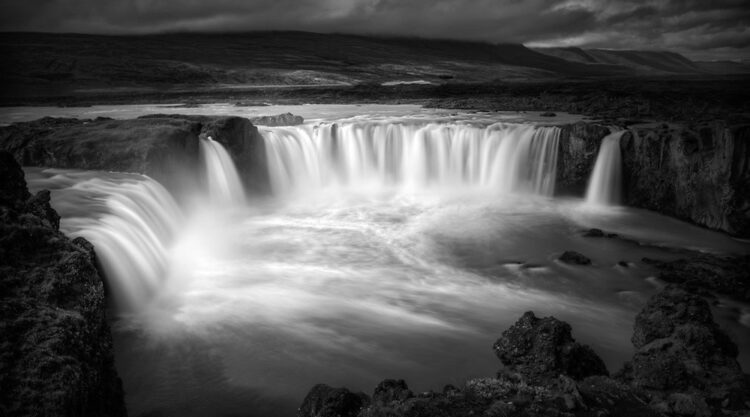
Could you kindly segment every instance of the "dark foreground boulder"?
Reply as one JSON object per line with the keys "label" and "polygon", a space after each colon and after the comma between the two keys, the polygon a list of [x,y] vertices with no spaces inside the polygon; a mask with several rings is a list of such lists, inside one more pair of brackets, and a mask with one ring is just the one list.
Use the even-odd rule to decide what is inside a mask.
{"label": "dark foreground boulder", "polygon": [[714,322],[708,303],[702,298],[675,286],[669,286],[651,299],[637,316],[632,341],[636,349],[632,362],[623,371],[623,377],[634,386],[652,392],[654,404],[662,409],[677,413],[678,409],[687,408],[694,409],[696,415],[709,415],[712,411],[748,408],[744,401],[750,400],[750,387],[736,359],[738,352],[737,346]]}
{"label": "dark foreground boulder", "polygon": [[609,375],[606,367],[601,359],[590,347],[578,343],[572,338],[570,325],[553,317],[537,318],[533,312],[526,312],[514,325],[503,333],[493,346],[494,351],[509,372],[517,373],[532,381],[542,381],[546,379],[555,378],[561,374],[569,376],[575,379],[582,379],[588,376],[597,375]]}
{"label": "dark foreground boulder", "polygon": [[49,192],[41,192],[34,197],[29,194],[20,167],[9,153],[0,151],[0,416],[125,416],[122,386],[114,367],[111,333],[106,320],[103,282],[95,266],[95,257],[92,245],[80,237],[72,241],[58,231],[59,216],[49,205]]}
{"label": "dark foreground boulder", "polygon": [[353,393],[345,388],[334,388],[324,384],[318,384],[312,388],[305,398],[299,410],[298,416],[303,417],[356,417],[364,406],[369,405],[369,398],[363,393]]}

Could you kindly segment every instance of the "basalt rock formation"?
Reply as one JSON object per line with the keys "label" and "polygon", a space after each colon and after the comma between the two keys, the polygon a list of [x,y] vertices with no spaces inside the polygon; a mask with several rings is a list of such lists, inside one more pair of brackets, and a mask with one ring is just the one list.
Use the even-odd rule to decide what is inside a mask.
{"label": "basalt rock formation", "polygon": [[648,209],[696,223],[714,229],[722,230],[737,236],[750,236],[750,126],[744,125],[731,127],[719,122],[700,126],[686,126],[632,127],[622,139],[623,173],[626,204]]}
{"label": "basalt rock formation", "polygon": [[93,246],[82,238],[70,240],[59,231],[59,217],[49,204],[49,192],[43,191],[32,197],[27,190],[23,172],[10,153],[0,151],[0,416],[122,416],[126,415],[121,382],[114,367],[111,333],[105,315],[106,304],[102,278],[97,271]]}
{"label": "basalt rock formation", "polygon": [[[638,124],[630,126],[621,139],[623,171],[623,204],[651,210],[710,228],[724,231],[735,236],[750,236],[750,125],[729,126],[724,122],[714,122],[697,126],[686,124]],[[595,163],[601,139],[609,133],[609,128],[603,124],[580,122],[561,127],[556,194],[582,196]]]}
{"label": "basalt rock formation", "polygon": [[[637,317],[632,340],[636,350],[633,360],[611,378],[604,365],[593,350],[574,341],[568,324],[552,317],[538,318],[528,311],[510,328],[504,332],[493,348],[505,367],[496,376],[469,380],[462,388],[448,385],[442,390],[414,394],[403,380],[385,380],[375,388],[372,398],[340,388],[317,385],[307,396],[299,410],[299,417],[330,417],[341,415],[362,417],[447,416],[743,416],[750,412],[750,377],[743,374],[736,360],[738,347],[717,327],[705,300],[678,287],[669,286],[650,300]],[[342,398],[357,398],[343,408],[323,407],[319,404],[343,404]]]}
{"label": "basalt rock formation", "polygon": [[117,120],[105,118],[89,119],[67,119],[45,118],[30,122],[18,123],[0,128],[0,150],[10,151],[24,166],[32,166],[130,172],[145,174],[160,182],[178,196],[185,190],[194,189],[195,184],[204,180],[201,176],[199,146],[199,138],[210,136],[224,145],[234,159],[241,175],[246,178],[245,185],[249,190],[263,192],[268,189],[264,142],[257,129],[248,119],[236,117],[189,116],[181,115],[150,115],[134,119]]}

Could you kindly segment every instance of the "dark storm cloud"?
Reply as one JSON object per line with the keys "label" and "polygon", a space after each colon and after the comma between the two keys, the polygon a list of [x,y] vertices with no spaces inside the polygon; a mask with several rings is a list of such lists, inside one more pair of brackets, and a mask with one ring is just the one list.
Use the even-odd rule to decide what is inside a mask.
{"label": "dark storm cloud", "polygon": [[341,32],[485,40],[493,42],[522,42],[533,45],[571,45],[589,47],[643,49],[673,49],[700,58],[748,58],[750,12],[745,0],[673,0],[663,1],[641,0],[364,0],[22,0],[5,0],[0,7],[0,29],[9,30],[98,33],[145,33],[175,31],[305,30],[324,32]]}

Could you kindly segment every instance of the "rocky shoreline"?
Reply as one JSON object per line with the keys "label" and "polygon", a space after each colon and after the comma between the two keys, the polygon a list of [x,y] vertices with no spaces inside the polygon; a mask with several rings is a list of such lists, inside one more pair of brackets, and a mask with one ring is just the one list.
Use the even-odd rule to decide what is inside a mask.
{"label": "rocky shoreline", "polygon": [[636,318],[632,340],[636,353],[623,368],[611,376],[600,358],[590,347],[580,344],[573,339],[570,325],[553,317],[537,318],[533,312],[527,312],[494,343],[493,350],[504,366],[496,375],[467,381],[463,387],[448,385],[440,392],[413,393],[404,380],[387,379],[378,384],[371,396],[321,384],[314,386],[303,400],[298,413],[298,417],[463,416],[697,416],[742,416],[750,414],[750,375],[743,373],[737,361],[738,348],[714,322],[709,305],[703,298],[675,285],[670,285],[650,299]]}

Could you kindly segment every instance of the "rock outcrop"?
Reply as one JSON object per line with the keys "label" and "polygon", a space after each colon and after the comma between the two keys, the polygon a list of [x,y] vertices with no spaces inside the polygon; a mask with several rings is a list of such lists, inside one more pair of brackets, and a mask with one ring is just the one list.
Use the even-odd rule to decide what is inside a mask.
{"label": "rock outcrop", "polygon": [[199,138],[210,136],[224,145],[234,160],[248,190],[264,192],[269,188],[267,173],[264,142],[257,129],[248,119],[237,117],[227,117],[168,115],[157,114],[126,120],[99,118],[90,120],[45,118],[30,122],[18,123],[0,128],[0,150],[9,151],[25,166],[86,169],[141,173],[154,178],[178,196],[184,191],[189,191],[203,181],[199,148]]}
{"label": "rock outcrop", "polygon": [[585,194],[590,175],[593,170],[601,140],[610,132],[609,127],[595,123],[578,122],[573,124],[561,126],[561,131],[559,143],[559,153],[557,171],[556,194],[580,196]]}
{"label": "rock outcrop", "polygon": [[608,375],[608,371],[600,357],[588,346],[579,344],[572,338],[570,325],[553,317],[537,318],[533,312],[526,312],[515,324],[503,333],[493,346],[494,351],[508,372],[520,374],[523,378],[534,381],[542,381],[564,375],[579,379],[594,375]]}
{"label": "rock outcrop", "polygon": [[700,297],[675,286],[668,286],[662,292],[651,298],[642,311],[637,315],[632,340],[636,352],[631,363],[627,364],[621,376],[632,385],[650,392],[654,408],[680,414],[680,408],[691,407],[696,415],[713,415],[712,410],[737,410],[748,409],[745,403],[750,397],[750,387],[737,361],[738,348],[731,340],[714,322],[708,303]]}
{"label": "rock outcrop", "polygon": [[70,240],[59,231],[59,217],[49,204],[49,193],[43,191],[32,197],[28,192],[23,172],[10,153],[0,151],[0,336],[0,414],[6,416],[42,415],[47,416],[122,416],[126,415],[121,382],[114,367],[111,333],[104,314],[106,307],[103,282],[97,270],[93,246],[82,238]]}
{"label": "rock outcrop", "polygon": [[722,122],[698,127],[686,126],[632,127],[622,139],[623,173],[625,196],[625,204],[648,209],[696,223],[714,229],[722,230],[737,236],[750,236],[750,126],[729,127]]}
{"label": "rock outcrop", "polygon": [[[498,339],[493,348],[505,367],[493,377],[471,379],[461,387],[448,385],[440,392],[432,391],[414,394],[403,380],[385,380],[376,387],[371,399],[363,394],[352,394],[347,390],[315,387],[304,401],[298,416],[331,417],[341,415],[362,417],[387,416],[527,416],[746,416],[750,410],[750,383],[736,362],[737,347],[716,325],[705,300],[680,288],[669,286],[650,300],[637,317],[632,340],[636,350],[633,360],[614,376],[610,378],[603,363],[593,350],[572,340],[570,325],[551,317],[537,318],[532,311],[526,313]],[[345,408],[349,414],[337,413],[340,408],[323,408],[320,404],[341,404],[345,394],[363,399],[355,401],[360,410],[352,415],[355,406]],[[321,393],[326,393],[327,402],[321,402]]]}
{"label": "rock outcrop", "polygon": [[256,125],[269,126],[288,126],[299,125],[304,123],[304,117],[287,112],[282,114],[268,116],[264,116],[256,117],[251,119],[252,123]]}

